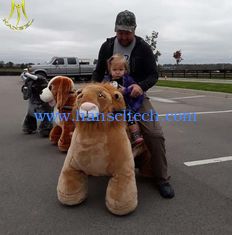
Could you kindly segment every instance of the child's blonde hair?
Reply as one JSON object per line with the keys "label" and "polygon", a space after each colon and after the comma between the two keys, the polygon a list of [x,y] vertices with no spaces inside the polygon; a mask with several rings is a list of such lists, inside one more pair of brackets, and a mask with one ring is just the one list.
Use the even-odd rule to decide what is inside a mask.
{"label": "child's blonde hair", "polygon": [[109,74],[110,72],[111,66],[114,64],[123,64],[127,74],[129,72],[129,68],[128,63],[125,57],[121,54],[117,53],[118,54],[115,54],[108,59],[107,62],[107,67]]}

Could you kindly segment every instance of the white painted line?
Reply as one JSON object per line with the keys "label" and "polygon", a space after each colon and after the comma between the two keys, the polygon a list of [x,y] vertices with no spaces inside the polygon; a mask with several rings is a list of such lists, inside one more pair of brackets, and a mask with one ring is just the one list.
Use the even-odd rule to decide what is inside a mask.
{"label": "white painted line", "polygon": [[[158,97],[150,96],[149,97],[151,100],[165,103],[177,103],[177,102],[173,100],[186,99],[197,98],[201,98],[206,96],[204,95],[197,95],[199,96],[194,96],[178,97],[171,98],[165,99],[167,98],[162,98]],[[150,92],[153,93],[157,93],[154,91]],[[159,90],[158,92],[160,92]]]}
{"label": "white painted line", "polygon": [[174,100],[183,99],[187,99],[198,98],[207,97],[204,95],[199,95],[195,96],[190,96],[182,97],[172,98],[168,98],[173,100],[174,98]]}
{"label": "white painted line", "polygon": [[[224,110],[222,111],[214,111],[200,112],[175,112],[175,115],[180,115],[184,113],[185,114],[190,114],[188,115],[193,114],[213,114],[228,113],[232,113],[232,110]],[[168,114],[159,114],[159,117],[163,117],[167,115]]]}
{"label": "white painted line", "polygon": [[195,112],[182,112],[176,113],[178,112],[173,112],[173,113],[159,114],[157,115],[160,117],[165,117],[170,115],[173,116],[171,115],[176,116],[177,116],[186,115],[184,116],[190,115],[188,116],[193,115],[195,115]]}
{"label": "white painted line", "polygon": [[195,161],[185,162],[183,163],[187,166],[205,165],[208,164],[217,163],[221,162],[230,161],[232,160],[232,156],[228,156],[226,157],[215,158],[209,159]]}
{"label": "white painted line", "polygon": [[154,90],[152,91],[153,90],[147,92],[148,96],[150,93],[156,93],[165,92],[162,90]]}
{"label": "white painted line", "polygon": [[212,114],[225,113],[231,113],[232,111],[232,110],[225,110],[221,111],[214,111],[200,112],[194,112],[197,114]]}
{"label": "white painted line", "polygon": [[149,98],[154,101],[156,101],[166,103],[177,103],[177,102],[172,100],[163,98],[155,97],[150,96]]}

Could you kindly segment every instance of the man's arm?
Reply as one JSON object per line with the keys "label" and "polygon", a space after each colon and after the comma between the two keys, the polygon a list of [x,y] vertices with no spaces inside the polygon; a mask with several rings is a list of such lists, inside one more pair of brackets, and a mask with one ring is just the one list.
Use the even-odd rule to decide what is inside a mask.
{"label": "man's arm", "polygon": [[93,73],[92,76],[92,81],[98,82],[102,82],[103,79],[107,68],[107,60],[105,50],[105,43],[107,42],[103,43],[99,51],[98,57],[98,61],[96,67],[96,68]]}
{"label": "man's arm", "polygon": [[145,70],[147,75],[145,79],[142,81],[137,84],[143,89],[141,90],[146,91],[156,84],[156,83],[158,80],[158,74],[157,67],[154,54],[153,53],[150,47],[150,46],[145,44],[144,49],[144,54],[143,59],[144,57],[144,63],[146,66]]}
{"label": "man's arm", "polygon": [[129,75],[126,75],[124,79],[124,86],[127,87],[131,86],[132,84],[136,84],[136,83],[133,78]]}

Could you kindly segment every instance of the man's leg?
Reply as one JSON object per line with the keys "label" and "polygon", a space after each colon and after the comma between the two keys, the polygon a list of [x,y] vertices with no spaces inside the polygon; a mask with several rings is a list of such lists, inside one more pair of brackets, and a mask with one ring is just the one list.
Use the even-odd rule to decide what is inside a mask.
{"label": "man's leg", "polygon": [[157,181],[158,187],[161,195],[166,198],[172,198],[174,195],[174,191],[169,182],[169,178],[167,171],[167,164],[165,144],[165,140],[163,132],[160,123],[156,121],[156,116],[151,117],[151,109],[155,113],[154,109],[151,104],[147,96],[144,100],[143,104],[139,111],[141,113],[147,113],[145,120],[147,121],[143,120],[139,122],[144,139],[145,142],[151,154],[151,162],[154,173],[155,180]]}

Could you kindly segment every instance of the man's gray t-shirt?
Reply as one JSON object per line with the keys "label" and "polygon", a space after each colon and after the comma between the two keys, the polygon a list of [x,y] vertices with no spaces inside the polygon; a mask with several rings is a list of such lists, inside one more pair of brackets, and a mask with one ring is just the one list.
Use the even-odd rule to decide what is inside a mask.
{"label": "man's gray t-shirt", "polygon": [[118,41],[117,37],[116,36],[114,43],[113,55],[114,54],[119,53],[125,56],[125,57],[129,64],[129,62],[131,53],[135,45],[136,41],[135,37],[131,44],[127,47],[125,47],[121,46],[119,42]]}

